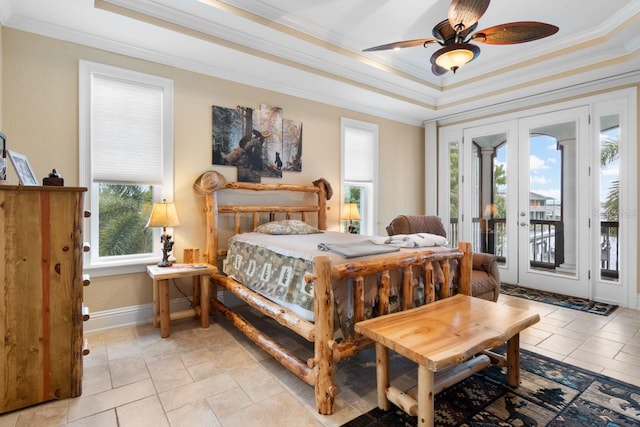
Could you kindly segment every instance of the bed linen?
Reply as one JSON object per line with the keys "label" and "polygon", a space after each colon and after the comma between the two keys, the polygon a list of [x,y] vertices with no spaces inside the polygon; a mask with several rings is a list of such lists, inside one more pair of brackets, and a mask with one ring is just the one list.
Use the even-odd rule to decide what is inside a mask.
{"label": "bed linen", "polygon": [[[372,243],[383,248],[385,238],[326,231],[322,233],[299,235],[274,235],[252,232],[235,235],[228,242],[227,255],[223,263],[223,272],[228,276],[306,319],[313,322],[313,284],[305,282],[304,277],[307,273],[311,274],[313,270],[312,262],[314,257],[319,256],[329,257],[333,266],[388,256],[388,254],[374,255],[347,258],[331,251],[321,250],[318,246],[360,244],[368,245]],[[333,282],[333,289],[338,320],[342,328],[350,329],[353,302],[349,300],[351,281]],[[376,303],[378,286],[374,277],[366,277],[365,282],[365,306],[370,308]],[[396,295],[401,281],[400,271],[391,272],[391,295]],[[400,248],[386,245],[390,251],[408,251],[423,250],[426,248]],[[436,250],[448,250],[448,248],[438,246],[427,249]]]}

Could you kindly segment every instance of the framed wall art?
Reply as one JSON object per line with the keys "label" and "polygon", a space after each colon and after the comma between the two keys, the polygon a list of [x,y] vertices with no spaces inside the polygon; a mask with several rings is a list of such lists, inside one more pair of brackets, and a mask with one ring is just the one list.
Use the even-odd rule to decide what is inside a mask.
{"label": "framed wall art", "polygon": [[14,151],[8,150],[9,156],[18,176],[20,185],[38,185],[38,181],[33,170],[30,165],[28,160],[26,156],[22,154],[18,153]]}
{"label": "framed wall art", "polygon": [[284,118],[282,108],[260,104],[257,108],[238,106],[234,109],[217,106],[212,106],[212,164],[217,165],[236,166],[237,170],[238,181],[245,182],[261,182],[261,177],[282,178],[282,171],[301,172],[302,168],[301,158],[302,154],[302,123]]}

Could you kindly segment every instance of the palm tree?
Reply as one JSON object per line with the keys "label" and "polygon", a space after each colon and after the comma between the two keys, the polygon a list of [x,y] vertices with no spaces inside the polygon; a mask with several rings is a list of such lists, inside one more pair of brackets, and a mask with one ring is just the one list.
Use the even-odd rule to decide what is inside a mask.
{"label": "palm tree", "polygon": [[[603,209],[602,215],[604,220],[611,221],[618,221],[619,217],[619,180],[613,180],[610,188],[609,188],[607,196],[602,205]],[[619,159],[619,142],[617,138],[606,138],[601,141],[600,162],[602,168],[606,167],[609,164]]]}
{"label": "palm tree", "polygon": [[458,182],[459,178],[458,176],[459,172],[459,154],[457,145],[450,150],[450,201],[449,205],[450,207],[449,218],[458,220],[459,184]]}
{"label": "palm tree", "polygon": [[504,164],[499,164],[494,167],[493,186],[493,195],[494,199],[493,202],[495,205],[495,211],[494,218],[506,218],[506,198],[504,193],[504,189],[506,186],[506,172]]}
{"label": "palm tree", "polygon": [[99,235],[99,256],[108,256],[127,255],[153,252],[152,230],[144,227],[152,209],[152,191],[149,186],[100,184],[99,207],[100,224]]}

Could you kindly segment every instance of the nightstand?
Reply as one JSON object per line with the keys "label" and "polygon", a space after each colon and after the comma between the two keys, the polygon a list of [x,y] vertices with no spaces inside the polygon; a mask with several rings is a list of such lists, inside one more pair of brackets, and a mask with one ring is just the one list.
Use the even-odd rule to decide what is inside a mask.
{"label": "nightstand", "polygon": [[[166,339],[170,334],[170,321],[183,318],[200,316],[201,328],[209,328],[209,291],[210,275],[218,270],[215,266],[204,263],[196,263],[194,264],[175,264],[169,267],[161,267],[154,265],[147,266],[147,272],[153,281],[153,327],[160,327],[161,337]],[[193,308],[171,313],[169,305],[169,279],[193,277]]]}

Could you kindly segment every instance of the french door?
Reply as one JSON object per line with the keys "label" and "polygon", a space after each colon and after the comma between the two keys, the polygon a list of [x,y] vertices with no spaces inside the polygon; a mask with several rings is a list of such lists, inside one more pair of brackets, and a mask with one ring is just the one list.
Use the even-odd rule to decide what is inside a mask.
{"label": "french door", "polygon": [[493,123],[442,128],[439,133],[439,165],[438,213],[449,226],[449,240],[454,244],[459,240],[472,241],[474,251],[495,253],[499,260],[501,280],[536,289],[635,307],[637,296],[635,283],[637,251],[635,218],[629,219],[617,213],[636,211],[637,150],[631,140],[635,127],[629,117],[635,117],[635,93],[629,97],[561,108],[552,112],[512,117]]}
{"label": "french door", "polygon": [[[589,281],[584,279],[588,274],[588,244],[582,239],[589,236],[589,221],[583,217],[588,211],[589,184],[588,167],[588,109],[584,107],[500,123],[465,129],[463,134],[464,148],[463,158],[471,160],[463,163],[467,169],[465,175],[471,177],[469,188],[471,203],[463,208],[464,218],[471,218],[474,251],[494,253],[499,256],[502,281],[537,289],[584,297],[589,297]],[[583,151],[575,148],[580,144],[584,145]]]}
{"label": "french door", "polygon": [[589,158],[590,154],[588,128],[589,112],[587,106],[523,119],[519,121],[519,139],[517,159],[518,199],[517,216],[511,228],[518,237],[518,253],[522,255],[518,261],[518,282],[527,287],[590,299],[589,260],[590,234],[589,209],[592,186],[591,182]]}

